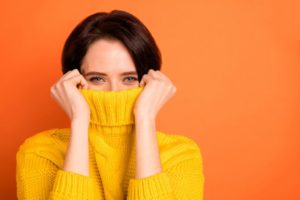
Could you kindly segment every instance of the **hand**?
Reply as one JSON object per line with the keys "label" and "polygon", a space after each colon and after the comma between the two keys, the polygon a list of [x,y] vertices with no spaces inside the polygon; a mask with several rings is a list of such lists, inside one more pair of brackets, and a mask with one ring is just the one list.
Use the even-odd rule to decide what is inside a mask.
{"label": "hand", "polygon": [[88,84],[84,77],[79,73],[78,69],[74,69],[74,70],[69,71],[60,78],[51,88],[51,96],[63,109],[67,114],[69,117],[71,121],[80,117],[83,118],[89,119],[90,115],[90,110],[88,105],[86,101],[80,92],[78,88],[82,88],[86,89],[88,88]]}
{"label": "hand", "polygon": [[136,101],[134,109],[134,113],[136,118],[143,118],[145,117],[149,119],[155,119],[157,114],[162,107],[175,93],[177,89],[176,88],[168,77],[158,70],[154,71],[153,69],[149,69],[148,74],[145,74],[142,78],[140,84],[142,86],[146,85]]}

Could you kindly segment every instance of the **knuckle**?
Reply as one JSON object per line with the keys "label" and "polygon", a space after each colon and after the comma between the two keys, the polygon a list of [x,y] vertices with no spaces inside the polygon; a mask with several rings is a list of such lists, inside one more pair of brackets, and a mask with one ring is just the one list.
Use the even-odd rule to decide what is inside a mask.
{"label": "knuckle", "polygon": [[153,78],[153,83],[160,84],[165,84],[163,82],[158,79]]}
{"label": "knuckle", "polygon": [[149,72],[149,74],[153,74],[155,71],[152,69],[150,69]]}
{"label": "knuckle", "polygon": [[56,86],[51,86],[50,91],[52,93],[54,93],[55,89],[54,87]]}
{"label": "knuckle", "polygon": [[177,89],[174,85],[173,89],[173,93],[174,93],[178,90]]}
{"label": "knuckle", "polygon": [[166,84],[166,85],[169,90],[173,90],[173,86],[167,83]]}
{"label": "knuckle", "polygon": [[146,79],[149,75],[148,74],[144,74],[142,78],[142,80]]}
{"label": "knuckle", "polygon": [[66,76],[68,73],[68,75],[71,74],[76,73],[74,72],[79,71],[75,68],[71,70],[70,69],[67,73],[63,74]]}
{"label": "knuckle", "polygon": [[68,81],[67,80],[63,80],[61,83],[61,86],[66,87],[68,83]]}
{"label": "knuckle", "polygon": [[50,90],[50,96],[53,98],[55,98],[56,90],[54,87],[51,87]]}
{"label": "knuckle", "polygon": [[58,88],[57,84],[53,85],[52,85],[50,89],[52,92],[55,92]]}

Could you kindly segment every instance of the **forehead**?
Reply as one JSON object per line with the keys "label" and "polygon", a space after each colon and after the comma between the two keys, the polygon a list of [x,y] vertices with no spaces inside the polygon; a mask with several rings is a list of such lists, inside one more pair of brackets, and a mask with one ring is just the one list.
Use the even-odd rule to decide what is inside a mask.
{"label": "forehead", "polygon": [[136,71],[134,63],[126,47],[120,41],[116,40],[110,40],[102,39],[93,43],[89,48],[82,62],[81,70],[87,73],[90,71],[96,71],[105,73],[109,74],[110,73],[121,73],[127,71]]}

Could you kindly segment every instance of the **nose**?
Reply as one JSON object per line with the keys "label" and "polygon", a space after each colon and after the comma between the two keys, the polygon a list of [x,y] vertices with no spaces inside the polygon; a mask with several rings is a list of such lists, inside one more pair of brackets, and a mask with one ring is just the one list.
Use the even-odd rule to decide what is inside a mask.
{"label": "nose", "polygon": [[111,82],[109,85],[109,86],[108,90],[111,91],[116,91],[121,90],[121,88],[118,83],[114,82]]}

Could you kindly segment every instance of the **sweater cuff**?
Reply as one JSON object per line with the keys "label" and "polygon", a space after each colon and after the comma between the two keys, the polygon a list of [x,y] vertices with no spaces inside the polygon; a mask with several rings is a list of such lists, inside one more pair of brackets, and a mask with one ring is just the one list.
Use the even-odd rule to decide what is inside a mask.
{"label": "sweater cuff", "polygon": [[161,197],[168,196],[172,193],[172,189],[171,187],[169,178],[166,172],[161,172],[151,176],[139,179],[130,179],[128,188],[128,192],[127,199],[131,200],[136,199],[152,199],[156,197]]}
{"label": "sweater cuff", "polygon": [[51,194],[51,196],[58,197],[65,197],[75,199],[88,199],[89,176],[86,176],[72,172],[59,169],[57,172],[56,177]]}

